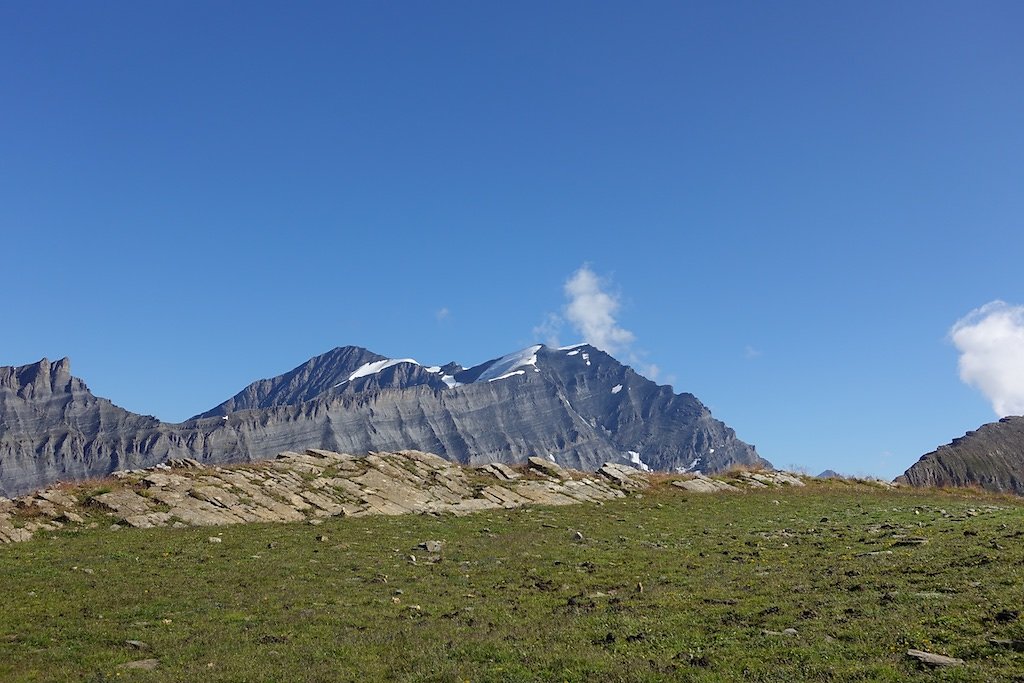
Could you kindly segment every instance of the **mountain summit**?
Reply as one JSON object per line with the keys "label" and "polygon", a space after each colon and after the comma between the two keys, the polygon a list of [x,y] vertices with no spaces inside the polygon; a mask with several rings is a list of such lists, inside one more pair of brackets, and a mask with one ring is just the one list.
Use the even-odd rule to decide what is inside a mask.
{"label": "mountain summit", "polygon": [[242,462],[269,458],[282,451],[317,448],[354,453],[414,449],[436,453],[459,464],[514,463],[538,454],[567,467],[590,471],[609,461],[651,470],[719,472],[733,465],[772,467],[693,396],[655,384],[592,345],[559,348],[536,345],[466,368],[457,363],[427,367],[410,358],[390,359],[356,346],[340,347],[309,360],[283,375],[254,382],[226,401],[177,425],[135,415],[91,394],[83,382],[72,377],[66,361],[0,369],[0,495],[15,495],[57,480],[101,476],[115,470],[153,465],[169,457],[191,457],[210,463]]}

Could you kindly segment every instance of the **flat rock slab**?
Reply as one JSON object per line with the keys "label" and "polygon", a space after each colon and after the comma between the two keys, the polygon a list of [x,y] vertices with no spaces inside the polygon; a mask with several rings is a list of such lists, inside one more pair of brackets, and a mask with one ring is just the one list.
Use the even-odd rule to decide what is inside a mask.
{"label": "flat rock slab", "polygon": [[910,649],[906,652],[908,656],[917,660],[926,665],[934,667],[946,667],[959,666],[965,664],[964,660],[950,657],[942,655],[914,649]]}
{"label": "flat rock slab", "polygon": [[566,471],[554,462],[535,456],[528,457],[527,463],[530,468],[542,474],[558,479],[566,478]]}
{"label": "flat rock slab", "polygon": [[96,496],[92,499],[113,512],[123,515],[141,514],[149,512],[152,506],[149,500],[130,489],[121,489]]}
{"label": "flat rock slab", "polygon": [[688,491],[702,493],[731,492],[735,492],[741,490],[736,487],[729,484],[698,475],[696,478],[688,480],[678,480],[673,482],[673,485]]}
{"label": "flat rock slab", "polygon": [[607,462],[602,465],[597,472],[604,477],[623,487],[631,489],[647,489],[650,485],[649,480],[642,471],[624,464]]}

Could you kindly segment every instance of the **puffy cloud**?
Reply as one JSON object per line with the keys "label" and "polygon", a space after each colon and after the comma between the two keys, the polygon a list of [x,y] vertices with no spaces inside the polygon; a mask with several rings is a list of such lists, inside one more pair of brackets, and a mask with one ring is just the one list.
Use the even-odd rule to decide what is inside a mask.
{"label": "puffy cloud", "polygon": [[543,321],[533,329],[534,336],[550,346],[557,347],[563,326],[568,322],[576,330],[577,339],[591,344],[613,355],[623,358],[642,374],[652,380],[657,380],[661,369],[655,364],[646,362],[632,347],[636,335],[617,324],[616,315],[622,305],[619,296],[608,291],[609,283],[597,274],[585,263],[566,280],[563,290],[567,300],[561,315],[548,313]]}
{"label": "puffy cloud", "polygon": [[991,403],[993,409],[999,417],[1024,414],[1024,306],[1015,306],[996,300],[973,311],[956,323],[950,331],[950,338],[960,353],[959,364],[960,377],[965,383],[978,389]]}
{"label": "puffy cloud", "polygon": [[585,264],[565,282],[564,291],[568,301],[565,307],[565,317],[585,341],[611,354],[620,353],[627,350],[635,340],[634,334],[618,325],[615,316],[621,305],[619,297],[604,291],[600,278]]}

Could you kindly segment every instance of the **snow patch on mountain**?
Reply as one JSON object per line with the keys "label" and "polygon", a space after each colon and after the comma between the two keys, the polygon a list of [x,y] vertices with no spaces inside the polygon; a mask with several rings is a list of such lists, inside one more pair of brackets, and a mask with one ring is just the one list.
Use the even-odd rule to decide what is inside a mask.
{"label": "snow patch on mountain", "polygon": [[450,388],[454,388],[462,386],[464,385],[457,381],[453,375],[446,374],[442,374],[442,366],[430,366],[423,369],[433,374],[441,374],[441,380]]}
{"label": "snow patch on mountain", "polygon": [[512,376],[521,375],[525,374],[525,370],[515,370],[502,375],[497,377],[492,378],[487,380],[488,382],[492,382],[512,377]]}
{"label": "snow patch on mountain", "polygon": [[611,389],[611,393],[613,394],[617,394],[618,393],[623,389],[623,385],[619,384],[617,384]]}
{"label": "snow patch on mountain", "polygon": [[512,371],[527,366],[536,366],[537,360],[537,353],[543,345],[535,345],[525,349],[505,355],[495,361],[479,375],[475,382],[491,381],[509,376]]}
{"label": "snow patch on mountain", "polygon": [[676,467],[674,472],[681,474],[693,471],[695,471],[697,466],[700,462],[700,457],[696,458],[685,467]]}
{"label": "snow patch on mountain", "polygon": [[[388,368],[401,363],[411,363],[415,365],[420,365],[415,359],[408,358],[402,359],[386,359],[367,363],[361,366],[350,375],[346,381],[350,382],[356,379],[378,373]],[[340,386],[343,382],[335,386]]]}
{"label": "snow patch on mountain", "polygon": [[627,451],[630,457],[630,462],[637,466],[640,470],[645,471],[651,471],[651,468],[642,460],[639,452],[635,451]]}

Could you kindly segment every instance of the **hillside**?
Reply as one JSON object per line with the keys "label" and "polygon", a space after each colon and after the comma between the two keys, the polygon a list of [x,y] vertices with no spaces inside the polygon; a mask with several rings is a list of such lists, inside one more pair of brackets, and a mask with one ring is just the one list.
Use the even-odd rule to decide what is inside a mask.
{"label": "hillside", "polygon": [[[847,480],[806,480],[806,487],[746,488],[744,493],[696,493],[651,477],[651,487],[594,503],[490,509],[461,516],[448,514],[329,516],[299,523],[253,523],[197,528],[110,529],[108,523],[37,530],[31,541],[0,546],[0,589],[8,598],[0,615],[0,681],[122,680],[540,681],[771,680],[1012,681],[1024,670],[1024,623],[1020,620],[1023,510],[1021,500],[985,495],[888,488]],[[933,668],[907,653],[920,651],[950,657],[950,667]],[[181,468],[165,475],[223,478],[222,473]],[[107,508],[86,506],[90,518],[109,520]],[[142,491],[142,482],[114,484]]]}

